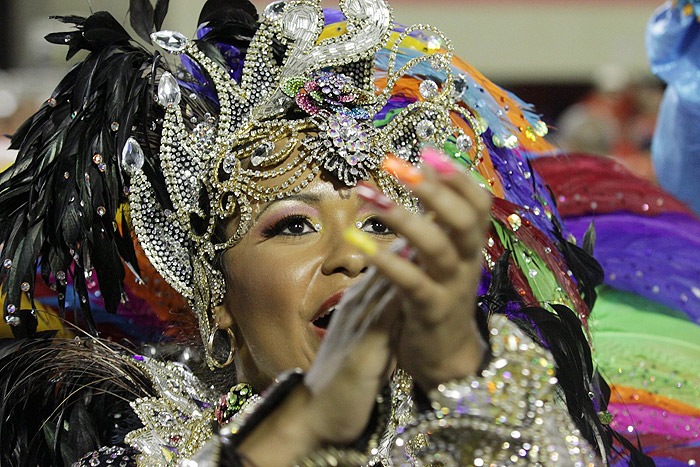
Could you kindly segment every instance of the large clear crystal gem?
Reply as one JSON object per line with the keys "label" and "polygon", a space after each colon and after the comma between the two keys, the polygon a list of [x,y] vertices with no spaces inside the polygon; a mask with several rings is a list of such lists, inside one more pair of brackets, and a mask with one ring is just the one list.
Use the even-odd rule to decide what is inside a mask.
{"label": "large clear crystal gem", "polygon": [[254,150],[251,159],[251,164],[256,167],[263,163],[270,154],[274,148],[274,144],[268,141],[262,143],[259,147]]}
{"label": "large clear crystal gem", "polygon": [[453,82],[454,86],[454,96],[457,98],[461,98],[463,95],[467,87],[467,82],[466,78],[462,73],[454,78]]}
{"label": "large clear crystal gem", "polygon": [[423,140],[426,140],[430,138],[434,135],[436,130],[434,125],[431,121],[427,120],[421,120],[416,126],[416,133],[419,138]]}
{"label": "large clear crystal gem", "polygon": [[132,137],[130,137],[124,146],[122,152],[122,164],[125,170],[131,175],[142,168],[145,159],[143,151],[139,143]]}
{"label": "large clear crystal gem", "polygon": [[457,139],[456,144],[458,151],[463,153],[467,153],[472,149],[473,145],[473,141],[471,137],[467,135],[460,135]]}
{"label": "large clear crystal gem", "polygon": [[441,49],[445,48],[445,44],[443,38],[437,35],[432,35],[427,38],[426,45],[428,49],[434,50]]}
{"label": "large clear crystal gem", "polygon": [[179,85],[173,75],[169,72],[164,72],[161,77],[158,88],[158,99],[160,104],[165,107],[179,104],[181,97],[181,93]]}
{"label": "large clear crystal gem", "polygon": [[340,135],[342,139],[349,142],[350,141],[357,139],[357,135],[359,134],[359,130],[353,121],[346,126],[344,125],[340,130]]}
{"label": "large clear crystal gem", "polygon": [[427,78],[426,80],[422,81],[419,87],[420,94],[426,99],[430,100],[434,98],[438,93],[438,86],[436,82]]}
{"label": "large clear crystal gem", "polygon": [[263,16],[269,20],[269,21],[274,22],[279,19],[283,12],[286,6],[286,0],[279,0],[271,3],[267,5],[263,11]]}
{"label": "large clear crystal gem", "polygon": [[226,155],[222,163],[222,168],[224,172],[229,174],[233,173],[236,169],[238,165],[238,161],[235,156],[231,155],[233,154],[229,154],[227,155]]}
{"label": "large clear crystal gem", "polygon": [[209,152],[213,150],[215,144],[217,133],[215,126],[207,122],[201,122],[195,127],[190,135],[190,142],[200,151],[205,152]]}
{"label": "large clear crystal gem", "polygon": [[176,54],[181,53],[185,50],[188,40],[182,33],[175,31],[163,30],[151,34],[151,38],[156,45],[172,53]]}

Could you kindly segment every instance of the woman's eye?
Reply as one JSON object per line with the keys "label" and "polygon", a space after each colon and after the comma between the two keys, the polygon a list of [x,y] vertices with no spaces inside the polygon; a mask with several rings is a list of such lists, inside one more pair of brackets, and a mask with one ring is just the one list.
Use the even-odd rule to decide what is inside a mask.
{"label": "woman's eye", "polygon": [[263,231],[263,236],[269,238],[280,235],[281,236],[300,236],[315,232],[316,232],[316,229],[309,219],[303,216],[292,216],[283,219]]}
{"label": "woman's eye", "polygon": [[395,233],[390,229],[382,222],[377,218],[369,218],[362,224],[360,228],[365,232],[377,235],[388,235]]}

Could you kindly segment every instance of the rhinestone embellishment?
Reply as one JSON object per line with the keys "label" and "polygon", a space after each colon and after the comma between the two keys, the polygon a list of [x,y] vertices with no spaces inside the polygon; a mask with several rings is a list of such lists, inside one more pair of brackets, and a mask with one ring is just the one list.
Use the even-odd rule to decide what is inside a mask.
{"label": "rhinestone embellishment", "polygon": [[151,38],[155,44],[171,53],[178,54],[185,51],[188,41],[187,37],[176,31],[163,30],[151,34]]}
{"label": "rhinestone embellishment", "polygon": [[416,126],[416,133],[419,138],[423,140],[429,139],[435,134],[436,130],[434,125],[431,121],[427,120],[421,120]]}
{"label": "rhinestone embellishment", "polygon": [[130,137],[124,146],[122,153],[122,163],[127,172],[132,175],[142,168],[145,159],[143,151],[138,141],[131,137]]}
{"label": "rhinestone embellishment", "polygon": [[280,18],[283,13],[286,6],[286,0],[279,0],[271,3],[267,5],[263,11],[263,16],[267,19],[272,22],[276,22]]}
{"label": "rhinestone embellishment", "polygon": [[438,86],[436,82],[432,80],[423,80],[419,86],[419,91],[422,97],[428,100],[432,99],[437,96],[439,90]]}
{"label": "rhinestone embellishment", "polygon": [[457,139],[456,144],[458,151],[464,153],[468,153],[472,149],[473,145],[473,141],[471,137],[467,135],[460,135]]}
{"label": "rhinestone embellishment", "polygon": [[179,104],[181,97],[181,93],[179,85],[173,75],[169,72],[164,72],[161,77],[158,88],[158,102],[164,107],[166,107]]}

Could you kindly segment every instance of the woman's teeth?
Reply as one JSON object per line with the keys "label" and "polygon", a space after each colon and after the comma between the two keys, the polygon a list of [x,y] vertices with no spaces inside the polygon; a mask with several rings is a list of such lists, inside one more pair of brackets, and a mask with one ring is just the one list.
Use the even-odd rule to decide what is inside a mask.
{"label": "woman's teeth", "polygon": [[320,328],[325,329],[328,327],[332,315],[335,310],[335,307],[332,307],[323,315],[319,317],[312,322],[314,326],[316,326]]}

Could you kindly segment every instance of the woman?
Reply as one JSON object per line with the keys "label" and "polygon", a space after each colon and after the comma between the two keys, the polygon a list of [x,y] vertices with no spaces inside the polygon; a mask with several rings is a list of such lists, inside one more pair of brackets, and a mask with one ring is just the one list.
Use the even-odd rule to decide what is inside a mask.
{"label": "woman", "polygon": [[[609,457],[611,433],[605,427],[606,385],[593,373],[589,350],[574,308],[584,323],[601,273],[586,253],[565,241],[549,193],[519,156],[516,147],[541,148],[546,126],[521,104],[452,56],[450,42],[430,26],[394,26],[388,6],[381,0],[345,1],[342,12],[323,12],[315,2],[275,2],[266,8],[260,23],[251,4],[208,1],[201,14],[198,41],[161,28],[166,2],[140,2],[131,23],[142,38],[179,57],[184,68],[173,75],[165,59],[136,45],[112,17],[102,11],[86,19],[69,17],[79,31],[50,35],[48,40],[69,44],[69,56],[84,48],[91,53],[65,78],[47,104],[13,136],[19,159],[2,177],[5,316],[17,337],[28,338],[36,331],[36,313],[20,306],[23,294],[33,301],[36,265],[64,308],[67,292],[75,294],[88,330],[94,333],[87,283],[97,280],[107,310],[116,311],[123,296],[124,263],[139,274],[129,227],[158,273],[188,301],[198,321],[208,370],[196,377],[182,366],[120,353],[95,340],[59,344],[25,339],[3,353],[3,454],[6,463],[70,463],[92,449],[78,464],[165,465],[208,463],[247,465],[402,463],[492,463],[595,464]],[[493,318],[488,328],[486,314],[501,313],[513,320]],[[554,312],[524,304],[549,302]],[[437,146],[451,157],[421,146]]]}

